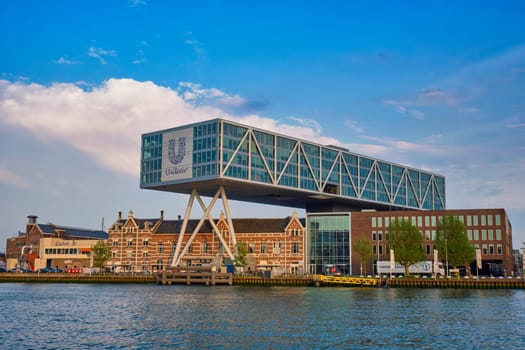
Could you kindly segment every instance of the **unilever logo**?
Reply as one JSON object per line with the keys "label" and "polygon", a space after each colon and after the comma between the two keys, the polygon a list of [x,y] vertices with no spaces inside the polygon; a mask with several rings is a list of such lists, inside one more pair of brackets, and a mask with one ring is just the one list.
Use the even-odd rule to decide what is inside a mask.
{"label": "unilever logo", "polygon": [[168,158],[171,163],[175,165],[180,164],[184,158],[185,151],[186,147],[186,137],[181,137],[177,139],[176,138],[172,138],[168,140]]}

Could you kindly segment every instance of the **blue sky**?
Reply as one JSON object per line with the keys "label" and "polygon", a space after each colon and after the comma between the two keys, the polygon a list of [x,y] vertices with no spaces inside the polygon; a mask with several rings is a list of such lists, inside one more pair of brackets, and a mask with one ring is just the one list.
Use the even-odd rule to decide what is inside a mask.
{"label": "blue sky", "polygon": [[[239,2],[203,1],[187,2],[168,1],[0,1],[0,167],[0,251],[5,250],[5,239],[25,229],[26,215],[39,215],[39,222],[89,228],[109,227],[119,212],[134,211],[137,217],[158,217],[161,209],[169,219],[184,213],[187,196],[139,190],[140,133],[221,117],[319,142],[343,145],[351,151],[436,172],[447,177],[447,208],[506,208],[513,226],[515,248],[525,240],[525,3],[518,1],[488,2],[292,1]],[[234,217],[288,216],[293,209],[232,203]]]}

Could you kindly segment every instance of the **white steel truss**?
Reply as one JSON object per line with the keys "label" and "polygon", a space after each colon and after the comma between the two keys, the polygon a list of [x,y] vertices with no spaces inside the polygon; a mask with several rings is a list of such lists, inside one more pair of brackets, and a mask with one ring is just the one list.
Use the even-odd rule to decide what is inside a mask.
{"label": "white steel truss", "polygon": [[[231,214],[227,199],[226,193],[223,186],[220,186],[215,195],[207,207],[194,187],[192,191],[186,208],[185,215],[180,231],[175,251],[172,260],[171,266],[176,267],[180,266],[181,260],[188,252],[189,248],[206,219],[211,225],[214,233],[222,244],[228,256],[232,261],[235,260],[233,253],[216,224],[210,213],[220,196],[221,198],[226,217],[227,223],[235,254],[236,254],[237,241],[232,221]],[[183,240],[193,205],[195,198],[197,200],[204,213],[195,228],[187,242]]]}
{"label": "white steel truss", "polygon": [[[231,167],[239,165],[235,162],[238,156],[248,158],[244,166],[247,170],[244,180],[259,181],[252,178],[252,163],[254,156],[263,163],[263,168],[257,168],[258,171],[264,171],[269,180],[267,183],[277,186],[291,187],[287,184],[282,184],[282,179],[286,176],[295,178],[295,183],[293,187],[299,190],[320,193],[328,193],[332,195],[363,200],[379,202],[385,204],[422,209],[446,209],[444,182],[444,178],[431,173],[418,170],[356,154],[333,147],[326,147],[289,137],[258,131],[273,137],[272,156],[265,156],[261,143],[257,137],[255,129],[245,126],[241,126],[245,130],[240,138],[236,139],[236,148],[228,150],[228,159],[224,162],[225,156],[224,139],[227,135],[221,136],[220,151],[220,177],[230,177],[228,172]],[[286,150],[288,154],[282,168],[278,171],[277,138],[289,141],[293,146]],[[308,154],[305,149],[306,145],[317,151],[315,155]],[[309,187],[302,186],[302,180],[309,181],[314,185]],[[288,168],[296,165],[297,171],[290,172]],[[324,151],[334,155],[324,157]],[[345,185],[347,189],[351,194],[343,192]],[[328,189],[335,186],[335,193]],[[354,164],[348,164],[351,158]],[[222,120],[221,123],[231,123]],[[236,138],[230,135],[230,140]],[[381,198],[382,193],[386,199]],[[370,167],[365,163],[371,163]]]}

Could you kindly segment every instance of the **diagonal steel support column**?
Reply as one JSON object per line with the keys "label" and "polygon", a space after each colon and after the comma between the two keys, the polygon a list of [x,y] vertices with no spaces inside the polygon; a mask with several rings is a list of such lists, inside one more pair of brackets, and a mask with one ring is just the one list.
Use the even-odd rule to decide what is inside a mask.
{"label": "diagonal steel support column", "polygon": [[[214,233],[218,237],[230,259],[234,260],[234,256],[223,236],[216,225],[210,213],[220,194],[222,201],[224,210],[227,212],[227,220],[230,232],[232,236],[232,241],[235,248],[237,240],[236,239],[232,221],[226,195],[223,186],[220,186],[212,200],[208,206],[205,205],[196,189],[193,189],[189,199],[184,220],[180,231],[176,249],[173,257],[171,266],[174,267],[180,266],[181,259],[187,254],[189,247],[195,238],[206,219],[210,222]],[[183,243],[183,239],[195,197],[196,198],[204,213],[189,239],[181,250]]]}

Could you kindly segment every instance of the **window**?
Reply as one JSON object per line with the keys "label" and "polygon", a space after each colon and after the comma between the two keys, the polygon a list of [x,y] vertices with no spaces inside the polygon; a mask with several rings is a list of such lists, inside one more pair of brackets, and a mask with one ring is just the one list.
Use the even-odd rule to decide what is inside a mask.
{"label": "window", "polygon": [[255,253],[255,243],[251,242],[249,243],[248,244],[248,253],[252,254]]}
{"label": "window", "polygon": [[147,258],[148,256],[148,252],[146,251],[147,252],[143,252],[142,256],[143,258]]}
{"label": "window", "polygon": [[468,215],[470,216],[467,216],[467,226],[472,226],[472,216]]}
{"label": "window", "polygon": [[430,232],[430,230],[426,230],[425,233],[425,238],[427,241],[431,239]]}
{"label": "window", "polygon": [[382,227],[383,226],[382,223],[383,219],[382,221],[383,218],[382,217],[378,217],[377,220],[378,220],[377,225],[378,223],[378,227]]}
{"label": "window", "polygon": [[474,230],[474,240],[477,240],[475,241],[479,240],[479,230]]}
{"label": "window", "polygon": [[382,232],[382,231],[378,231],[378,240],[382,240],[382,235],[383,237]]}
{"label": "window", "polygon": [[489,226],[493,226],[493,216],[491,215],[487,215],[487,223]]}
{"label": "window", "polygon": [[472,238],[472,230],[467,230],[467,232],[468,240],[472,240],[473,236]]}
{"label": "window", "polygon": [[130,239],[128,241],[128,246],[132,246],[133,245],[133,241],[134,240]]}
{"label": "window", "polygon": [[376,217],[372,217],[372,227],[377,227],[377,219]]}
{"label": "window", "polygon": [[148,246],[149,245],[149,241],[147,239],[143,241],[143,246]]}
{"label": "window", "polygon": [[496,225],[499,225],[497,226],[501,225],[501,216],[499,215],[495,215],[495,219]]}
{"label": "window", "polygon": [[429,255],[430,255],[431,250],[431,246],[427,244],[426,247],[426,254]]}
{"label": "window", "polygon": [[157,251],[159,254],[163,254],[164,252],[164,247],[163,243],[159,243],[157,247]]}
{"label": "window", "polygon": [[491,229],[489,229],[488,232],[488,238],[489,240],[493,240],[494,238],[493,230]]}
{"label": "window", "polygon": [[485,256],[488,252],[487,249],[487,244],[483,244],[482,247],[482,252]]}
{"label": "window", "polygon": [[482,231],[482,240],[487,240],[487,231],[488,230],[484,229]]}
{"label": "window", "polygon": [[376,231],[372,231],[372,240],[375,241],[377,240],[377,236]]}
{"label": "window", "polygon": [[423,226],[422,216],[418,216],[417,218],[417,222],[418,226],[419,227]]}
{"label": "window", "polygon": [[499,244],[497,246],[497,253],[498,255],[502,255],[503,254],[502,250],[502,246],[503,245]]}
{"label": "window", "polygon": [[261,254],[268,254],[268,243],[261,243]]}
{"label": "window", "polygon": [[479,216],[475,215],[473,217],[473,224],[474,226],[478,226],[478,217]]}
{"label": "window", "polygon": [[276,242],[274,243],[273,252],[275,254],[280,254],[281,250],[280,252],[280,242]]}
{"label": "window", "polygon": [[297,242],[293,242],[292,245],[292,254],[298,254],[299,252],[299,244]]}
{"label": "window", "polygon": [[128,258],[132,258],[132,251],[127,251],[127,255],[126,253],[127,257]]}
{"label": "window", "polygon": [[426,227],[430,226],[430,218],[429,216],[425,216],[425,226],[428,226]]}
{"label": "window", "polygon": [[502,231],[499,229],[497,229],[496,232],[496,240],[501,240],[502,238]]}
{"label": "window", "polygon": [[494,254],[494,246],[495,245],[491,244],[489,246],[489,254],[492,254],[490,255]]}
{"label": "window", "polygon": [[113,246],[116,247],[118,246],[118,240],[114,240],[113,242]]}
{"label": "window", "polygon": [[485,215],[481,215],[481,224],[482,226],[486,226],[486,217]]}
{"label": "window", "polygon": [[436,226],[436,216],[432,216],[431,219],[431,226],[434,227]]}
{"label": "window", "polygon": [[193,243],[189,245],[188,250],[188,254],[193,254]]}
{"label": "window", "polygon": [[201,243],[201,254],[206,254],[208,249],[208,246],[206,241],[205,241]]}

